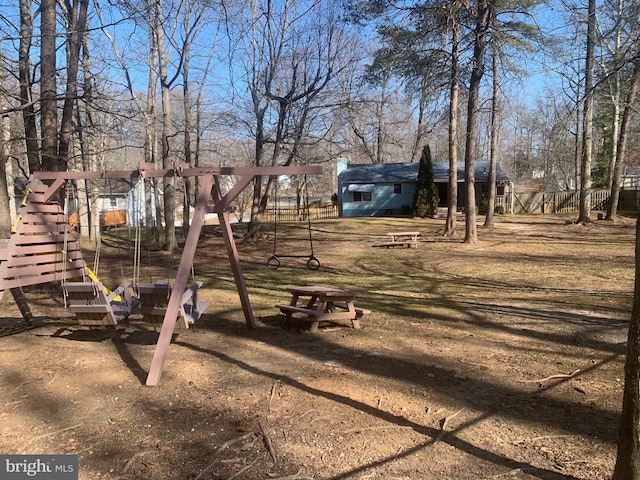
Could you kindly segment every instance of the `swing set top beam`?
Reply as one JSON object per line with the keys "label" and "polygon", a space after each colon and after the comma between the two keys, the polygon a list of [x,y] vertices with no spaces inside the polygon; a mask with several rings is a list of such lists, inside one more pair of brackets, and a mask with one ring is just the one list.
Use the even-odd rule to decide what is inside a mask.
{"label": "swing set top beam", "polygon": [[178,165],[169,169],[158,169],[151,163],[141,163],[137,170],[91,171],[77,171],[57,172],[49,171],[33,172],[32,177],[39,180],[70,180],[95,179],[155,178],[163,178],[216,175],[260,176],[281,175],[313,175],[322,173],[322,168],[318,166],[283,166],[261,167],[190,167],[186,164]]}

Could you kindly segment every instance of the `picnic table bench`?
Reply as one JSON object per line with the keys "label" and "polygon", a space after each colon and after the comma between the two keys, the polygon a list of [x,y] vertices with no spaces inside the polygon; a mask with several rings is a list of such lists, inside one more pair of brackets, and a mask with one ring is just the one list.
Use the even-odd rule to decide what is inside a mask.
{"label": "picnic table bench", "polygon": [[374,247],[382,247],[387,248],[400,246],[413,247],[417,248],[421,233],[417,231],[405,231],[403,232],[392,232],[386,233],[389,241],[381,244],[374,245]]}
{"label": "picnic table bench", "polygon": [[362,328],[359,319],[364,315],[372,312],[366,309],[355,307],[354,300],[358,293],[330,287],[318,286],[296,286],[288,289],[292,296],[289,304],[279,304],[275,305],[285,316],[285,322],[291,321],[294,314],[302,314],[311,322],[310,333],[316,333],[320,322],[321,321],[351,320],[353,328]]}

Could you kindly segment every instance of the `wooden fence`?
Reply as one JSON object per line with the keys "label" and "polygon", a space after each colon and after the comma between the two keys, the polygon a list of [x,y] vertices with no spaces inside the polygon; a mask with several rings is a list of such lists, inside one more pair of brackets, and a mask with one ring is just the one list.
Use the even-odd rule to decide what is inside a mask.
{"label": "wooden fence", "polygon": [[[580,206],[580,195],[579,191],[563,191],[561,192],[552,192],[516,193],[515,195],[517,208],[515,213],[570,213],[579,212]],[[591,211],[606,211],[610,197],[610,191],[606,189],[591,190]],[[618,206],[619,210],[625,210],[637,208],[640,202],[640,191],[630,191],[622,190],[620,194]]]}
{"label": "wooden fence", "polygon": [[307,221],[307,211],[311,220],[319,220],[330,219],[339,217],[339,206],[331,204],[329,205],[313,206],[309,206],[309,208],[283,207],[269,208],[266,210],[264,215],[265,221],[273,221],[275,215],[278,223],[291,223],[303,221]]}

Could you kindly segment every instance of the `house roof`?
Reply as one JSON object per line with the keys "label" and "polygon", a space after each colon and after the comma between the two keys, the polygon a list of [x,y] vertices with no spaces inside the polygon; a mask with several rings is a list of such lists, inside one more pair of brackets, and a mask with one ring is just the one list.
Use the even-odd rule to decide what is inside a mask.
{"label": "house roof", "polygon": [[[356,183],[360,182],[371,183],[394,182],[411,182],[416,181],[419,169],[419,162],[412,162],[408,163],[351,164],[347,165],[347,169],[341,172],[338,177],[340,183]],[[449,167],[449,162],[434,162],[433,167],[434,181],[437,183],[444,183],[448,182]],[[489,171],[489,161],[475,161],[475,178],[476,182],[487,182]],[[510,181],[509,177],[503,171],[498,163],[496,171],[496,181]],[[465,166],[463,162],[458,162],[458,181],[464,180],[464,176]]]}
{"label": "house roof", "polygon": [[629,177],[636,176],[640,176],[640,167],[636,166],[632,166],[626,165],[624,167],[623,174],[621,175]]}

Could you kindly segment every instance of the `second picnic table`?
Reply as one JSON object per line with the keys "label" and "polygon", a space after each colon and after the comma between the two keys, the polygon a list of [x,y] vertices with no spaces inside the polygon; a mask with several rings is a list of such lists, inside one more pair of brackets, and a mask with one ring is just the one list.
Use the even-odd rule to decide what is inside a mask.
{"label": "second picnic table", "polygon": [[290,321],[295,313],[305,315],[311,323],[309,331],[313,333],[317,332],[319,321],[351,320],[353,328],[361,328],[359,318],[371,311],[355,307],[354,302],[359,293],[346,290],[323,286],[313,285],[310,286],[295,286],[288,289],[292,296],[289,304],[279,304],[275,306],[286,315],[286,321]]}
{"label": "second picnic table", "polygon": [[389,246],[402,245],[417,247],[420,236],[420,231],[404,231],[402,232],[391,232],[387,233],[391,243],[385,244]]}

